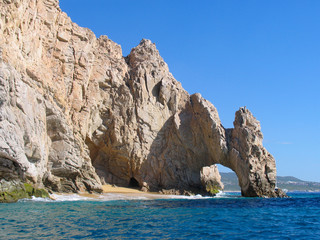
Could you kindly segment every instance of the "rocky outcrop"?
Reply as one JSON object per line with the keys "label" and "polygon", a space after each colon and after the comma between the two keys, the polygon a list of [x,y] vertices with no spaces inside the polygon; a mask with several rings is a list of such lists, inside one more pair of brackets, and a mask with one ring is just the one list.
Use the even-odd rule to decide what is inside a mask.
{"label": "rocky outcrop", "polygon": [[13,159],[9,156],[2,154],[2,156],[0,156],[0,203],[3,202],[14,202],[21,198],[25,198],[29,195],[25,192],[23,182],[22,182],[24,178],[24,172],[20,164]]}
{"label": "rocky outcrop", "polygon": [[6,155],[2,152],[0,156],[0,203],[6,203],[15,202],[23,198],[31,198],[32,196],[45,198],[49,198],[48,192],[44,189],[40,189],[36,188],[29,184],[22,182],[25,181],[24,170],[19,162],[17,162],[12,158],[10,156]]}
{"label": "rocky outcrop", "polygon": [[207,192],[213,194],[213,195],[218,193],[219,191],[224,189],[224,186],[222,182],[221,181],[221,177],[218,171],[218,169],[216,165],[213,165],[209,167],[203,167],[200,173],[201,181],[202,184]]}
{"label": "rocky outcrop", "polygon": [[234,124],[234,129],[227,130],[229,147],[228,163],[225,165],[229,167],[237,174],[242,193],[242,195],[251,197],[262,196],[270,196],[275,197],[283,194],[274,190],[276,183],[276,170],[275,161],[273,157],[262,145],[263,136],[261,132],[260,124],[247,108],[241,108],[236,113]]}
{"label": "rocky outcrop", "polygon": [[262,147],[262,136],[259,123],[248,110],[241,109],[236,112],[235,129],[226,129],[222,126],[216,108],[199,94],[189,95],[174,78],[152,41],[143,39],[126,58],[122,56],[121,47],[103,35],[98,40],[92,32],[73,23],[67,15],[60,10],[57,0],[0,0],[0,41],[1,52],[0,67],[0,153],[11,158],[20,165],[27,180],[37,186],[63,192],[92,191],[101,191],[101,183],[105,182],[124,186],[133,185],[141,187],[147,191],[199,191],[212,186],[222,187],[218,172],[213,165],[219,163],[237,172],[243,196],[276,196],[275,187],[275,178],[276,172],[274,158]]}

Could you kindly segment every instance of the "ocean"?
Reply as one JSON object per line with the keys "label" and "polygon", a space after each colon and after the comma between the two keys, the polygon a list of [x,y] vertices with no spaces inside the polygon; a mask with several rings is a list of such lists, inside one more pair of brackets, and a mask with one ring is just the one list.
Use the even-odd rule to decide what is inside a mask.
{"label": "ocean", "polygon": [[58,196],[56,201],[42,199],[22,200],[13,204],[0,204],[0,239],[309,239],[320,239],[320,193],[288,193],[292,197],[287,199],[259,198],[243,198],[237,193],[221,193],[217,197],[209,198],[198,196],[193,197],[171,196],[161,199],[148,199],[144,197],[116,194],[107,194],[95,199],[73,195]]}

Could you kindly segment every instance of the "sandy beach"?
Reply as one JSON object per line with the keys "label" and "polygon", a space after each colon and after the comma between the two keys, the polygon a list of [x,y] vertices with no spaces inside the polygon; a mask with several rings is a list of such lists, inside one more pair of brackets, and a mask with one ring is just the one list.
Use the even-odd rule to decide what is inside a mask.
{"label": "sandy beach", "polygon": [[137,189],[122,187],[120,187],[108,184],[106,184],[102,186],[103,190],[103,193],[135,193],[148,194],[148,193],[141,191]]}
{"label": "sandy beach", "polygon": [[144,200],[165,199],[192,199],[209,198],[207,197],[203,197],[200,195],[192,196],[172,195],[168,195],[152,192],[144,192],[137,189],[123,187],[119,187],[107,184],[103,186],[103,193],[100,194],[96,193],[81,192],[79,193],[56,193],[51,195],[52,200],[63,201],[67,201],[90,200],[106,201],[115,200]]}
{"label": "sandy beach", "polygon": [[51,195],[51,199],[60,201],[81,200],[100,200],[104,201],[113,200],[130,200],[135,199],[140,200],[144,200],[161,199],[170,198],[170,196],[157,193],[144,192],[137,189],[122,187],[115,186],[113,185],[107,184],[102,186],[103,190],[102,194],[94,193],[83,192],[75,193],[56,193]]}

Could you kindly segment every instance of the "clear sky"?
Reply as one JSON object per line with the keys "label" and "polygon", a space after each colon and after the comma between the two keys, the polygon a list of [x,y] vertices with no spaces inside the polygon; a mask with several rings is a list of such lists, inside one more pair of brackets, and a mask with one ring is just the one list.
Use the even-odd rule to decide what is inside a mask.
{"label": "clear sky", "polygon": [[242,1],[234,0],[204,0],[198,1],[180,0],[163,0],[159,1],[143,0],[90,0],[60,0],[60,6],[73,20],[81,26],[90,28],[97,36],[105,35],[122,46],[124,57],[144,38],[151,39],[156,45],[161,55],[168,64],[170,70],[174,76],[190,94],[199,92],[217,107],[223,126],[228,128],[233,126],[234,113],[241,106],[246,106],[261,123],[265,147],[275,157],[279,176],[292,176],[311,181],[320,181],[320,23],[320,1],[316,0],[263,0],[259,1],[253,0]]}

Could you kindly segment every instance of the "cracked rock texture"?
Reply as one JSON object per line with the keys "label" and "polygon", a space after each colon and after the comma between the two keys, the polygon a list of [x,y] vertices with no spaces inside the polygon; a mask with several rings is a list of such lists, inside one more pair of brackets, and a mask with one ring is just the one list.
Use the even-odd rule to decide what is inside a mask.
{"label": "cracked rock texture", "polygon": [[124,186],[135,185],[146,191],[202,191],[209,183],[223,189],[218,171],[214,164],[219,163],[232,169],[238,176],[243,196],[277,196],[275,189],[276,171],[274,158],[262,147],[262,136],[259,123],[246,108],[237,111],[233,129],[226,129],[222,126],[216,108],[199,94],[189,95],[169,71],[168,67],[151,41],[143,39],[137,47],[133,48],[129,56],[123,58],[120,46],[104,36],[98,38],[88,29],[80,27],[61,11],[57,0],[0,0],[0,162],[10,160],[18,163],[28,181],[36,185],[60,192],[101,191],[101,184],[108,183]]}

